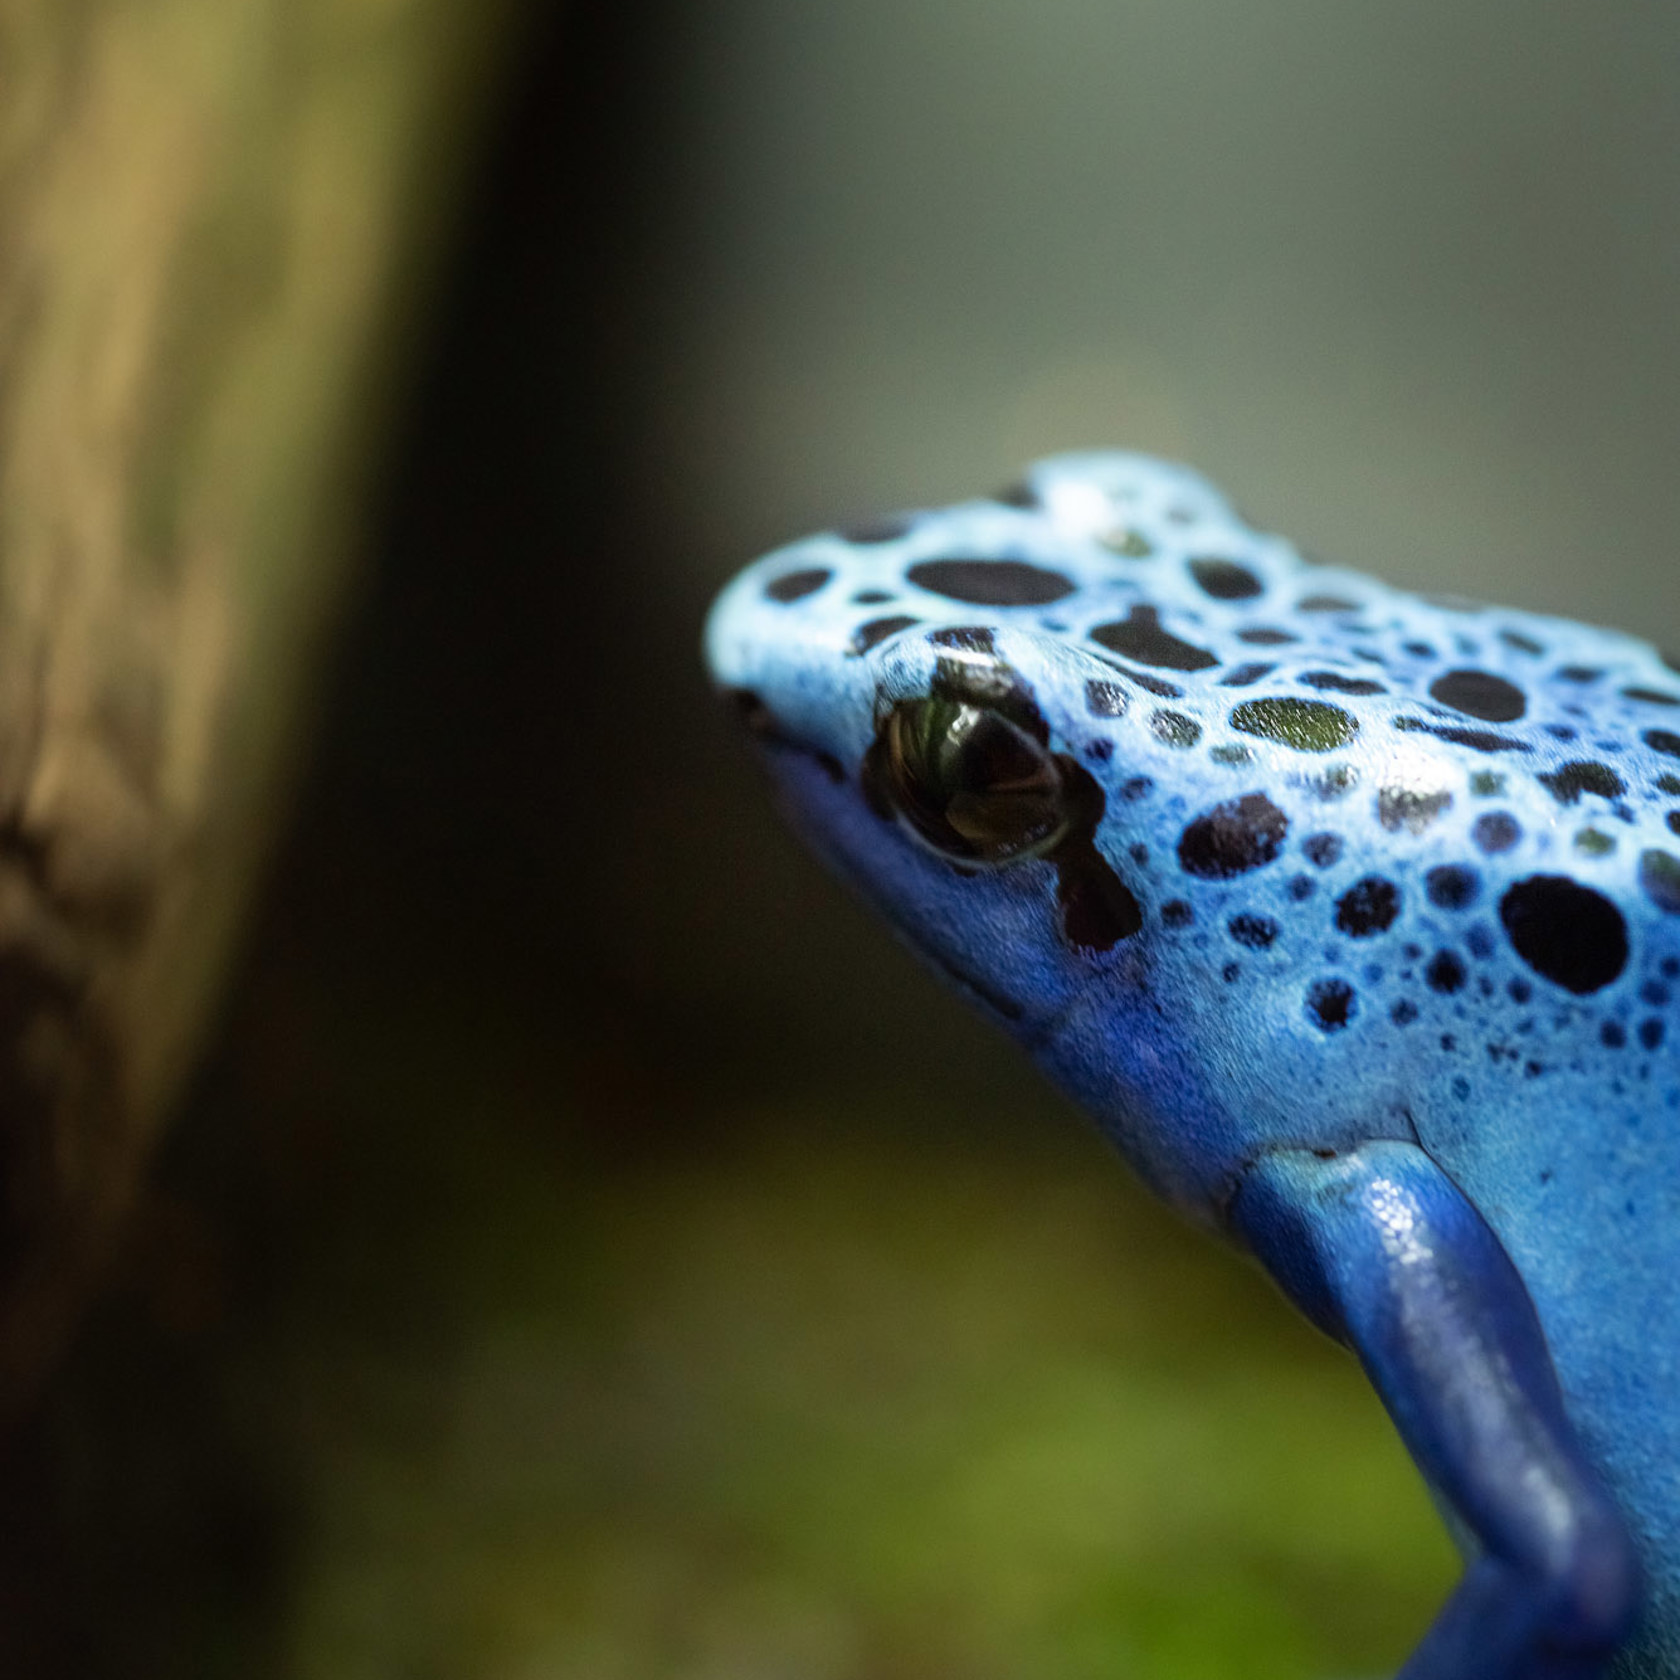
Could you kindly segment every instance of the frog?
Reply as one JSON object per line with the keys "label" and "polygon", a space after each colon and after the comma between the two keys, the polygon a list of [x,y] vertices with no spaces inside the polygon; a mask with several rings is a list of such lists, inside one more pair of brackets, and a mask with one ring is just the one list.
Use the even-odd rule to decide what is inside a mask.
{"label": "frog", "polygon": [[1463,1574],[1401,1669],[1402,1680],[1647,1680],[1680,1676],[1680,674],[1637,637],[1537,613],[1409,592],[1313,557],[1255,524],[1192,468],[1138,453],[1089,451],[1044,458],[1001,493],[828,530],[767,555],[724,587],[705,624],[709,673],[746,728],[792,826],[921,958],[1020,1043],[1166,1202],[1246,1255],[1363,1367],[1464,1556]]}

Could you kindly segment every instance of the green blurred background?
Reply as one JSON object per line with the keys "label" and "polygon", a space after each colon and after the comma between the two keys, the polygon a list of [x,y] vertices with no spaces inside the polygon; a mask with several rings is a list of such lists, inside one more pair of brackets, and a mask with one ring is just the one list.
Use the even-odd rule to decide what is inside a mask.
{"label": "green blurred background", "polygon": [[982,491],[1047,449],[1112,442],[1194,459],[1259,520],[1395,581],[1626,625],[1678,646],[1680,12],[1628,2],[1282,0],[603,1],[536,13],[508,70],[369,526],[373,576],[345,649],[311,780],[221,1028],[121,1270],[31,1434],[27,1488],[0,1533],[17,1673],[512,1680],[1255,1680],[1372,1675],[1394,1666],[1452,1579],[1453,1560],[1427,1503],[1351,1364],[1297,1323],[1257,1276],[1154,1209],[1071,1112],[784,839],[697,662],[708,595],[756,551],[839,517]]}

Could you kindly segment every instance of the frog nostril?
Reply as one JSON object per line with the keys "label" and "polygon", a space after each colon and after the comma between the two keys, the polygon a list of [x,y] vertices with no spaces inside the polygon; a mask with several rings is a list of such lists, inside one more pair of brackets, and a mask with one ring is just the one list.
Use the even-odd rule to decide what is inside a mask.
{"label": "frog nostril", "polygon": [[816,763],[830,781],[839,784],[846,780],[846,772],[841,760],[832,753],[797,737],[782,726],[762,698],[753,690],[741,687],[730,687],[722,691],[725,702],[754,738],[762,744],[803,754]]}
{"label": "frog nostril", "polygon": [[722,696],[727,707],[732,710],[749,732],[759,736],[773,734],[775,730],[774,720],[767,705],[755,691],[737,686],[723,689]]}

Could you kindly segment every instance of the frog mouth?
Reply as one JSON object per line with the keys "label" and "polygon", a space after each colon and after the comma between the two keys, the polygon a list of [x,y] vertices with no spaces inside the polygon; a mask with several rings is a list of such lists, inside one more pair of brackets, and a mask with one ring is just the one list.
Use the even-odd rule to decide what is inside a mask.
{"label": "frog mouth", "polygon": [[1025,1019],[1026,1011],[1023,1005],[987,982],[969,973],[961,967],[938,955],[930,955],[929,959],[952,984],[1011,1024],[1018,1023]]}

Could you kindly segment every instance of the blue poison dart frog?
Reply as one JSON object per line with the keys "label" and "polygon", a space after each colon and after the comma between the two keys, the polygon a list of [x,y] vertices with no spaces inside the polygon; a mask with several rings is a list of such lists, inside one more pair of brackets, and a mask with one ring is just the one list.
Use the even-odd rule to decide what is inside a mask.
{"label": "blue poison dart frog", "polygon": [[1167,1200],[1251,1254],[1314,1322],[1355,1352],[1423,1473],[1467,1557],[1463,1578],[1403,1670],[1404,1680],[1671,1680],[1680,1675],[1680,674],[1637,639],[1561,620],[1404,593],[1360,574],[1306,563],[1288,542],[1254,529],[1192,471],[1133,454],[1090,453],[1046,459],[1003,495],[816,536],[764,558],[724,590],[706,628],[710,667],[757,741],[787,813],[812,844],[938,970],[1019,1039]]}

